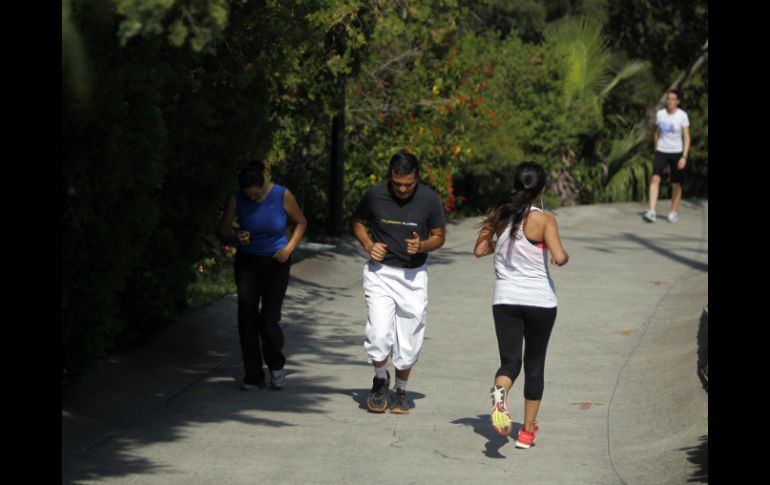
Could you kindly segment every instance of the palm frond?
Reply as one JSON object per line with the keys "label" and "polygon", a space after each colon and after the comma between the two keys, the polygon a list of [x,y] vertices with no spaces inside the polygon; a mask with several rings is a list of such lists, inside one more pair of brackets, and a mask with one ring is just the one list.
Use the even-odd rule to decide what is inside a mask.
{"label": "palm frond", "polygon": [[626,161],[622,166],[610,179],[604,189],[604,202],[625,202],[644,199],[646,195],[648,180],[651,173],[651,160],[640,155],[637,155]]}
{"label": "palm frond", "polygon": [[548,41],[553,43],[559,51],[565,55],[566,61],[565,96],[568,101],[574,97],[587,91],[598,94],[609,80],[607,69],[609,58],[608,44],[601,31],[601,25],[582,17],[577,18],[564,18],[548,26],[545,31],[545,36]]}
{"label": "palm frond", "polygon": [[614,141],[611,146],[609,154],[603,158],[608,167],[608,176],[610,178],[621,169],[625,160],[629,158],[633,151],[644,139],[644,134],[638,129],[632,129],[626,136],[621,139]]}
{"label": "palm frond", "polygon": [[604,97],[622,81],[630,78],[650,68],[651,64],[647,61],[637,60],[633,60],[624,65],[611,81],[603,88],[599,94],[600,99]]}

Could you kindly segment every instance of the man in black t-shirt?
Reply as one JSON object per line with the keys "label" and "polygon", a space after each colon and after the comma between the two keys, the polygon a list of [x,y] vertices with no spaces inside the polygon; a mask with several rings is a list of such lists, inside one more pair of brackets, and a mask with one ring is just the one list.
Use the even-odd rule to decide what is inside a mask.
{"label": "man in black t-shirt", "polygon": [[[364,288],[368,311],[364,346],[376,373],[367,403],[369,410],[383,413],[388,406],[388,390],[390,383],[390,375],[386,368],[388,357],[392,357],[396,373],[396,383],[390,409],[392,413],[405,414],[410,411],[406,397],[406,387],[410,372],[419,355],[422,345],[426,321],[428,276],[426,267],[427,253],[442,247],[445,239],[445,217],[440,197],[428,186],[418,183],[419,164],[414,155],[401,151],[390,159],[389,181],[370,188],[362,198],[353,215],[353,232],[371,258],[364,268]],[[371,238],[367,230],[367,224],[371,225]]]}

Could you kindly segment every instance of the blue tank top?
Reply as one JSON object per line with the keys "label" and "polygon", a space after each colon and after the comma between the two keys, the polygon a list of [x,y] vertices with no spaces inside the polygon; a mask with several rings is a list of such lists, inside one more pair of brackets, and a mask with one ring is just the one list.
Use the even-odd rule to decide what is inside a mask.
{"label": "blue tank top", "polygon": [[237,210],[237,215],[241,229],[250,231],[250,245],[239,245],[238,249],[250,255],[272,255],[289,244],[285,234],[287,217],[284,207],[284,195],[286,188],[275,183],[266,198],[258,203],[253,201],[246,196],[240,188],[236,190],[235,195]]}

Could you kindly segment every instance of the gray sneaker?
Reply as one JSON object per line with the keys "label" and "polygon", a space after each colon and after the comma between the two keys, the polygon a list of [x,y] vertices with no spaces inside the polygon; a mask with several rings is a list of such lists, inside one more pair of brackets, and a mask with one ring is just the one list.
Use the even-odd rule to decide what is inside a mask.
{"label": "gray sneaker", "polygon": [[286,379],[286,373],[284,369],[277,370],[270,370],[271,376],[271,390],[278,390],[282,389],[285,385]]}
{"label": "gray sneaker", "polygon": [[245,378],[243,378],[240,383],[240,389],[246,391],[250,391],[256,389],[265,387],[264,381],[256,382],[249,381]]}
{"label": "gray sneaker", "polygon": [[678,213],[676,212],[672,212],[668,215],[667,219],[669,223],[676,223],[679,219]]}
{"label": "gray sneaker", "polygon": [[649,210],[648,210],[642,214],[643,219],[649,222],[655,222],[656,220],[656,215],[655,211]]}
{"label": "gray sneaker", "polygon": [[373,385],[370,393],[367,399],[367,406],[370,411],[377,413],[383,413],[388,405],[388,391],[390,383],[390,376],[388,371],[386,379],[377,378],[376,375],[373,379]]}

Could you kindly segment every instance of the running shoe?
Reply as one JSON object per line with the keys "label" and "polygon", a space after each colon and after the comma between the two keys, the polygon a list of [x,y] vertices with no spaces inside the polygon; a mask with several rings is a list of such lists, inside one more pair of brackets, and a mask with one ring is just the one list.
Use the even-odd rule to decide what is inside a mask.
{"label": "running shoe", "polygon": [[409,414],[409,405],[405,389],[396,389],[392,396],[392,402],[390,408],[390,412],[394,414]]}
{"label": "running shoe", "polygon": [[535,420],[533,428],[533,432],[529,432],[525,430],[523,426],[519,431],[518,436],[515,443],[517,448],[528,449],[535,443],[537,431],[537,423]]}
{"label": "running shoe", "polygon": [[493,406],[490,413],[490,420],[492,425],[496,432],[502,436],[508,436],[512,430],[512,420],[509,411],[505,387],[494,386],[491,390],[491,395],[493,399]]}
{"label": "running shoe", "polygon": [[259,388],[264,388],[265,386],[264,381],[256,381],[245,378],[241,380],[240,386],[241,390],[250,391]]}
{"label": "running shoe", "polygon": [[679,219],[678,213],[676,212],[670,212],[667,218],[668,222],[671,223],[676,223]]}
{"label": "running shoe", "polygon": [[286,373],[284,369],[277,370],[270,370],[271,376],[271,390],[278,390],[282,389],[285,385],[286,381]]}
{"label": "running shoe", "polygon": [[643,219],[649,222],[655,222],[656,220],[656,215],[655,211],[649,210],[648,210],[642,214]]}
{"label": "running shoe", "polygon": [[376,413],[381,413],[385,411],[388,404],[388,391],[390,383],[390,376],[388,371],[386,379],[374,377],[371,391],[367,399],[367,405],[369,410]]}

